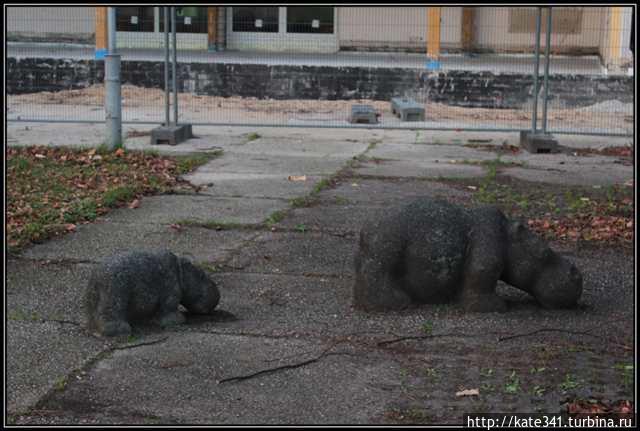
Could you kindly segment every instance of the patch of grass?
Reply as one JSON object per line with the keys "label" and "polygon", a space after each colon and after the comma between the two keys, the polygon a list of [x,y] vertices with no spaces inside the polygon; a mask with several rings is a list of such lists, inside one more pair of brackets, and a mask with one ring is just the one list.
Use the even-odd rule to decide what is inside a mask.
{"label": "patch of grass", "polygon": [[6,152],[7,160],[7,218],[6,227],[8,247],[16,251],[30,243],[39,242],[61,233],[74,230],[77,223],[92,221],[116,206],[123,205],[142,195],[169,191],[178,181],[177,176],[210,159],[212,154],[194,156],[162,157],[143,152],[120,149],[112,152],[105,147],[87,148],[33,146],[35,147],[9,147]]}
{"label": "patch of grass", "polygon": [[259,139],[262,136],[255,132],[252,132],[247,135],[247,142],[251,142],[251,141]]}
{"label": "patch of grass", "polygon": [[312,206],[318,202],[318,195],[325,189],[332,185],[332,180],[328,178],[324,178],[314,185],[313,189],[308,195],[294,198],[290,199],[289,202],[292,208],[304,208]]}
{"label": "patch of grass", "polygon": [[124,203],[131,200],[135,197],[136,193],[135,189],[130,186],[121,186],[110,189],[106,191],[103,198],[103,202],[106,207],[115,207],[119,204]]}
{"label": "patch of grass", "polygon": [[316,200],[309,196],[301,196],[303,197],[298,197],[290,199],[289,202],[292,208],[303,208],[308,207],[314,204]]}
{"label": "patch of grass", "polygon": [[202,154],[184,155],[175,157],[177,164],[177,175],[183,175],[194,170],[194,169],[223,154],[223,150],[218,150],[216,151]]}
{"label": "patch of grass", "polygon": [[31,162],[27,158],[18,156],[13,160],[14,168],[16,173],[22,173],[28,171],[32,166]]}
{"label": "patch of grass", "polygon": [[338,205],[345,205],[349,204],[349,200],[348,199],[341,196],[337,196],[334,198],[334,202]]}
{"label": "patch of grass", "polygon": [[573,376],[570,374],[566,374],[565,377],[564,381],[559,385],[559,389],[564,393],[577,388],[580,386],[580,382]]}
{"label": "patch of grass", "polygon": [[276,224],[283,220],[286,216],[287,212],[284,210],[279,210],[274,212],[266,219],[264,223],[267,227],[271,227]]}
{"label": "patch of grass", "polygon": [[543,387],[538,385],[535,385],[532,390],[532,394],[537,397],[542,397],[546,392],[546,388]]}
{"label": "patch of grass", "polygon": [[433,330],[433,323],[431,322],[424,322],[422,326],[422,330],[424,334],[429,335],[431,335]]}
{"label": "patch of grass", "polygon": [[567,191],[564,195],[565,201],[568,208],[569,212],[573,213],[577,213],[581,212],[590,205],[590,199],[586,197],[580,196],[573,191]]}
{"label": "patch of grass", "polygon": [[220,266],[214,263],[206,262],[199,262],[195,265],[206,272],[215,273],[220,272],[221,268]]}
{"label": "patch of grass", "polygon": [[380,139],[374,138],[369,141],[369,144],[366,150],[367,151],[374,149],[378,144],[382,143],[382,140]]}
{"label": "patch of grass", "polygon": [[92,221],[97,218],[98,212],[97,204],[94,198],[90,197],[72,203],[68,211],[63,214],[63,218],[66,223],[73,223],[81,220],[84,221]]}
{"label": "patch of grass", "polygon": [[33,312],[30,314],[26,313],[24,310],[20,309],[10,311],[7,316],[8,320],[19,321],[38,321],[42,320],[40,316],[35,312]]}
{"label": "patch of grass", "polygon": [[58,379],[56,381],[54,385],[55,390],[60,392],[64,391],[68,383],[68,379],[66,376]]}
{"label": "patch of grass", "polygon": [[121,143],[117,145],[112,149],[105,143],[103,143],[95,147],[96,154],[104,156],[104,155],[108,155],[111,154],[120,149],[124,149],[123,143]]}
{"label": "patch of grass", "polygon": [[508,394],[515,394],[519,392],[520,390],[520,381],[517,375],[515,370],[514,369],[510,375],[509,374],[509,379],[505,385],[504,391]]}
{"label": "patch of grass", "polygon": [[299,224],[295,226],[295,228],[296,230],[302,233],[306,232],[307,228],[305,224]]}
{"label": "patch of grass", "polygon": [[331,185],[331,180],[326,178],[324,178],[314,185],[312,192],[313,196],[318,194],[322,191],[327,188]]}
{"label": "patch of grass", "polygon": [[133,343],[135,342],[140,338],[134,334],[129,334],[127,337],[127,343]]}
{"label": "patch of grass", "polygon": [[252,224],[246,224],[234,222],[230,222],[215,220],[202,221],[190,219],[183,219],[172,222],[172,224],[183,226],[202,227],[202,228],[218,230],[243,230],[256,228],[256,225]]}

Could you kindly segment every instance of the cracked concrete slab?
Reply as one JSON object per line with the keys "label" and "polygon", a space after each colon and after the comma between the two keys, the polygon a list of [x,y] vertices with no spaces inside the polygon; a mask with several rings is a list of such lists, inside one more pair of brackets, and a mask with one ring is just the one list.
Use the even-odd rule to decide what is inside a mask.
{"label": "cracked concrete slab", "polygon": [[54,387],[63,388],[66,377],[71,370],[81,367],[90,359],[104,349],[104,341],[92,338],[86,335],[83,330],[72,325],[49,322],[17,321],[10,320],[6,322],[7,345],[6,367],[8,371],[6,375],[7,411],[11,413],[17,413],[31,407]]}
{"label": "cracked concrete slab", "polygon": [[516,167],[509,168],[504,171],[504,174],[523,180],[542,182],[552,184],[563,184],[579,186],[591,186],[595,185],[606,186],[618,184],[620,185],[634,178],[633,165],[626,166],[616,163],[610,158],[602,158],[602,160],[596,160],[585,162],[577,162],[561,164],[555,160],[548,165],[538,165],[529,169]]}
{"label": "cracked concrete slab", "polygon": [[103,216],[103,220],[118,223],[140,224],[138,223],[169,224],[179,221],[190,220],[204,223],[212,221],[229,223],[254,224],[262,222],[274,211],[281,210],[290,206],[286,200],[266,199],[249,199],[245,197],[235,198],[215,198],[210,195],[200,194],[146,196],[141,199],[139,207],[134,209],[125,208],[113,211]]}
{"label": "cracked concrete slab", "polygon": [[217,231],[198,227],[185,227],[174,229],[168,225],[150,224],[131,224],[101,221],[90,224],[80,225],[75,232],[28,249],[23,253],[25,257],[35,259],[67,259],[99,261],[110,255],[137,250],[158,250],[167,249],[179,255],[191,255],[197,261],[215,262],[226,258],[232,250],[240,246],[245,241],[256,234],[252,232]]}
{"label": "cracked concrete slab", "polygon": [[432,178],[441,177],[454,178],[458,177],[462,178],[483,176],[486,172],[482,166],[464,163],[464,161],[487,161],[495,159],[495,155],[485,152],[458,145],[433,145],[396,143],[395,144],[381,143],[367,153],[368,162],[360,164],[355,171],[357,175],[366,175],[382,177],[419,177]]}
{"label": "cracked concrete slab", "polygon": [[253,272],[281,274],[331,274],[339,276],[345,275],[350,277],[352,270],[352,259],[356,245],[352,239],[341,237],[319,232],[264,232],[243,247],[240,253],[236,253],[228,260],[227,265],[248,272]]}
{"label": "cracked concrete slab", "polygon": [[339,205],[325,205],[320,213],[316,207],[302,208],[296,208],[290,211],[285,219],[276,225],[279,229],[281,227],[289,229],[302,230],[322,230],[327,232],[346,233],[352,233],[354,237],[361,227],[364,221],[370,217],[373,217],[382,207],[367,206]]}
{"label": "cracked concrete slab", "polygon": [[70,385],[68,389],[49,398],[43,405],[51,409],[75,407],[83,412],[136,411],[138,415],[167,418],[190,424],[254,424],[367,423],[373,415],[383,407],[388,395],[373,384],[389,377],[397,367],[392,360],[381,361],[370,357],[351,354],[347,349],[337,346],[328,355],[309,365],[264,374],[243,381],[216,383],[226,378],[254,373],[261,370],[297,363],[317,357],[328,345],[310,340],[262,338],[200,333],[174,333],[164,343],[113,352],[112,356],[101,361],[84,377]]}
{"label": "cracked concrete slab", "polygon": [[292,181],[288,179],[288,175],[266,173],[262,174],[250,173],[212,173],[196,171],[183,178],[196,186],[207,186],[200,194],[221,197],[262,198],[275,199],[290,199],[311,193],[315,184],[321,180],[322,176],[307,176],[306,181]]}
{"label": "cracked concrete slab", "polygon": [[50,263],[38,262],[22,259],[10,259],[7,261],[6,300],[7,319],[12,320],[39,321],[44,320],[59,320],[74,321],[80,323],[84,322],[84,311],[82,307],[82,300],[88,277],[94,265],[88,264]]}
{"label": "cracked concrete slab", "polygon": [[399,204],[410,199],[422,196],[428,196],[452,199],[456,201],[469,201],[471,193],[466,191],[452,188],[448,185],[437,181],[421,180],[402,178],[392,180],[388,179],[374,179],[352,178],[338,184],[334,187],[321,191],[320,200],[322,205],[375,206],[387,206],[393,204]]}

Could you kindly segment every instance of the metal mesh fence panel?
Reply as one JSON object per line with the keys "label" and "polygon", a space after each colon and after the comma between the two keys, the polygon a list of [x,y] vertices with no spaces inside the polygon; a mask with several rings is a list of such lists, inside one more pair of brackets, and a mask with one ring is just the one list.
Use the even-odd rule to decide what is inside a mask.
{"label": "metal mesh fence panel", "polygon": [[[531,129],[534,100],[534,83],[537,7],[351,7],[309,6],[213,7],[177,7],[177,20],[179,123],[321,127],[378,127],[389,128],[514,131]],[[540,34],[538,128],[543,126],[544,95],[547,95],[547,132],[631,135],[633,126],[633,77],[626,74],[632,66],[632,7],[552,7],[548,88],[544,84],[548,8],[542,8]],[[8,120],[71,121],[104,121],[104,63],[99,57],[106,49],[106,12],[104,7],[42,7],[6,7]],[[164,19],[162,7],[130,6],[116,8],[117,52],[122,56],[122,121],[160,123],[164,120]]]}
{"label": "metal mesh fence panel", "polygon": [[[574,7],[572,8],[553,8],[551,12],[552,30],[550,37],[551,58],[549,76],[547,130],[552,133],[575,133],[633,135],[634,94],[633,79],[624,72],[633,66],[633,55],[630,49],[632,39],[635,35],[631,33],[632,7],[595,8],[591,7]],[[576,36],[577,31],[563,31],[563,23],[571,19],[574,25],[582,24],[583,33],[589,37],[585,40],[598,46],[598,51],[583,51],[584,57],[563,56],[562,53],[570,52]],[[583,69],[583,65],[578,62],[579,58],[591,58],[597,66],[597,70]],[[573,73],[565,74],[562,62],[573,66]],[[543,45],[547,42],[544,34],[542,40]],[[541,89],[541,100],[544,95],[544,88]],[[544,13],[543,21],[549,19]]]}

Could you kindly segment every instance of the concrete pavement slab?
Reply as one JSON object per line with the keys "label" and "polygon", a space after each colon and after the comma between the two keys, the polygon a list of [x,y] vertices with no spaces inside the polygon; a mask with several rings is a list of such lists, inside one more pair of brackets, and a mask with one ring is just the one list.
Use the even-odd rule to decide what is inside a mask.
{"label": "concrete pavement slab", "polygon": [[389,394],[373,385],[381,380],[389,379],[398,367],[393,361],[381,361],[371,357],[361,356],[338,345],[315,363],[257,376],[251,379],[217,383],[226,378],[251,374],[261,370],[297,363],[318,357],[329,346],[324,343],[292,339],[280,339],[199,333],[174,333],[163,343],[114,352],[112,356],[97,363],[86,377],[71,384],[68,389],[49,398],[45,404],[49,409],[64,409],[76,405],[86,412],[134,411],[139,416],[176,419],[185,424],[254,424],[367,423],[374,414],[383,410]]}
{"label": "concrete pavement slab", "polygon": [[84,323],[84,313],[82,299],[89,275],[94,265],[88,264],[61,264],[37,262],[25,259],[9,259],[7,263],[6,298],[7,319],[12,320],[29,321],[64,320],[80,323]]}
{"label": "concrete pavement slab", "polygon": [[352,259],[356,244],[354,240],[325,233],[311,232],[264,232],[247,244],[227,262],[228,266],[247,272],[282,274],[328,274],[351,277]]}
{"label": "concrete pavement slab", "polygon": [[106,214],[103,219],[110,222],[137,224],[141,223],[170,224],[183,220],[189,220],[200,222],[217,221],[221,222],[247,224],[256,224],[262,222],[273,212],[288,207],[288,201],[281,199],[250,199],[245,197],[239,198],[215,198],[208,194],[199,194],[147,196],[141,199],[139,207],[134,209],[120,209]]}
{"label": "concrete pavement slab", "polygon": [[155,250],[168,249],[176,254],[192,256],[196,261],[205,261],[212,262],[220,260],[226,257],[230,251],[238,247],[246,240],[254,236],[255,232],[239,232],[223,231],[194,227],[183,227],[177,230],[167,225],[143,224],[130,224],[101,221],[92,224],[79,226],[75,232],[28,249],[24,253],[25,257],[35,259],[63,259],[81,261],[99,261],[110,255],[138,250]]}
{"label": "concrete pavement slab", "polygon": [[288,179],[289,175],[282,174],[258,173],[236,173],[204,172],[196,171],[183,178],[196,186],[207,186],[199,193],[216,197],[236,197],[249,199],[254,198],[283,199],[290,199],[305,195],[312,191],[315,184],[321,180],[321,176],[306,175],[306,181],[293,181]]}
{"label": "concrete pavement slab", "polygon": [[73,370],[79,368],[105,348],[105,341],[87,336],[83,330],[72,325],[49,322],[41,322],[9,320],[6,323],[7,345],[6,365],[7,369],[6,377],[7,411],[11,413],[17,413],[31,407],[54,387],[63,388],[68,374]]}

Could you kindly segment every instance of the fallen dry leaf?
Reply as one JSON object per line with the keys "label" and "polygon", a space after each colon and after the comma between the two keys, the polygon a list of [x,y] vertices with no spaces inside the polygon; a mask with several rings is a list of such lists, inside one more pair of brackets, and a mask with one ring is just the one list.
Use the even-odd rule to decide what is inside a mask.
{"label": "fallen dry leaf", "polygon": [[140,199],[135,199],[130,203],[128,207],[131,209],[133,209],[138,208],[140,203],[139,200]]}
{"label": "fallen dry leaf", "polygon": [[457,397],[468,396],[478,396],[479,394],[479,390],[477,389],[465,389],[463,390],[455,393]]}
{"label": "fallen dry leaf", "polygon": [[301,175],[303,176],[288,176],[288,180],[291,181],[306,181],[307,178],[306,175]]}

